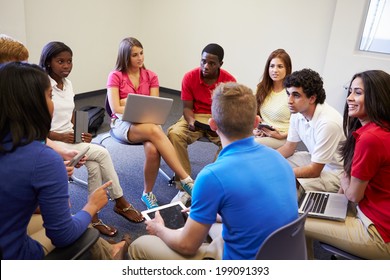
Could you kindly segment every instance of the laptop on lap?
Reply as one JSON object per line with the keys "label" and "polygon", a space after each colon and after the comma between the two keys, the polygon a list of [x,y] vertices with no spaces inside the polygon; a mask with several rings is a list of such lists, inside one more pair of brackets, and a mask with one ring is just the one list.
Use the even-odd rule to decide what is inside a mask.
{"label": "laptop on lap", "polygon": [[133,123],[153,123],[159,125],[164,125],[170,113],[173,103],[173,99],[160,97],[135,94],[130,93],[127,98],[124,112],[121,120],[127,121]]}
{"label": "laptop on lap", "polygon": [[328,192],[310,191],[305,191],[303,187],[300,184],[297,191],[298,197],[298,213],[303,214],[307,208],[309,200],[313,200],[313,204],[312,208],[308,214],[309,217],[313,217],[326,219],[338,221],[345,221],[348,205],[348,200],[344,194],[332,193]]}

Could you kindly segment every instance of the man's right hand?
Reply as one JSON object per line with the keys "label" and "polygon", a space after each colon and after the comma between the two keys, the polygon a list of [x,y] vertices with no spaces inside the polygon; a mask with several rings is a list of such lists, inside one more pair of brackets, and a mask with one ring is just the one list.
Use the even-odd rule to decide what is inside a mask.
{"label": "man's right hand", "polygon": [[193,122],[192,125],[190,122],[188,125],[188,129],[193,132],[197,131],[196,130],[196,128]]}

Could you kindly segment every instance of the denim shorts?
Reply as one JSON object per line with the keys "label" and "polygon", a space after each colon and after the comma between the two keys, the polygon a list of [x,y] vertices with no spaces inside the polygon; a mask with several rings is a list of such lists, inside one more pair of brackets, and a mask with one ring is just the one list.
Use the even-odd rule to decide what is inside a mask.
{"label": "denim shorts", "polygon": [[116,138],[117,138],[122,141],[131,144],[135,144],[134,142],[130,142],[128,139],[128,132],[132,124],[131,123],[126,121],[122,121],[121,119],[112,119],[111,122],[111,129]]}

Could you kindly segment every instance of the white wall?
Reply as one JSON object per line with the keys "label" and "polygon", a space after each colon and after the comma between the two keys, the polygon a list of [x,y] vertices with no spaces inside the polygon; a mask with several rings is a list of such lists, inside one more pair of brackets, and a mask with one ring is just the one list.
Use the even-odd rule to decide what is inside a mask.
{"label": "white wall", "polygon": [[6,34],[15,38],[24,43],[26,43],[25,20],[25,15],[24,0],[15,0],[11,1],[7,0],[0,0],[0,34]]}
{"label": "white wall", "polygon": [[[38,63],[41,51],[44,45],[50,41],[61,41],[65,43],[72,49],[74,65],[72,73],[69,77],[72,81],[76,92],[81,93],[105,88],[108,73],[112,70],[115,64],[118,46],[121,39],[130,35],[140,36],[141,0],[115,0],[111,1],[101,0],[68,0],[64,1],[54,0],[0,0],[0,19],[5,15],[10,15],[5,23],[0,26],[0,33],[5,33],[24,42],[29,50],[30,55],[29,62]],[[19,24],[20,14],[25,21],[24,25]],[[25,33],[25,40],[20,39],[19,35]],[[18,8],[23,4],[25,13]],[[18,28],[14,32],[16,24]]]}
{"label": "white wall", "polygon": [[345,104],[346,92],[343,88],[344,85],[348,85],[352,76],[357,72],[374,69],[380,69],[390,73],[390,55],[358,51],[360,42],[360,35],[363,31],[364,25],[364,20],[368,7],[368,1],[360,0],[338,0],[335,13],[332,30],[326,55],[325,66],[323,70],[323,75],[328,97],[327,101],[341,112]]}
{"label": "white wall", "polygon": [[203,47],[210,42],[220,43],[225,49],[224,68],[236,76],[237,80],[255,89],[259,80],[267,57],[271,51],[277,48],[285,48],[292,57],[294,71],[308,66],[323,75],[329,102],[341,111],[344,103],[345,93],[342,88],[355,72],[368,69],[382,69],[390,73],[390,56],[363,53],[356,51],[368,0],[324,0],[320,1],[304,0],[149,0],[69,0],[65,1],[53,0],[0,0],[0,33],[5,33],[25,42],[30,51],[30,62],[38,62],[40,52],[44,44],[53,40],[60,40],[69,45],[74,51],[74,69],[70,77],[77,92],[85,92],[105,88],[107,76],[115,63],[118,45],[121,39],[128,36],[137,37],[144,45],[146,66],[158,74],[161,86],[180,90],[181,79],[185,72],[199,65],[200,53]]}
{"label": "white wall", "polygon": [[201,51],[207,43],[214,42],[219,43],[225,50],[224,68],[233,74],[241,82],[255,89],[263,70],[264,64],[270,52],[278,48],[285,48],[292,58],[294,68],[298,69],[306,66],[322,71],[325,61],[325,56],[329,39],[336,0],[317,1],[305,0],[240,0],[194,0],[190,1],[176,0],[163,1],[157,0],[142,1],[143,9],[142,25],[146,30],[147,37],[143,40],[145,49],[147,47],[146,57],[148,65],[159,74],[162,85],[171,88],[180,89],[181,79],[185,72],[199,65]]}

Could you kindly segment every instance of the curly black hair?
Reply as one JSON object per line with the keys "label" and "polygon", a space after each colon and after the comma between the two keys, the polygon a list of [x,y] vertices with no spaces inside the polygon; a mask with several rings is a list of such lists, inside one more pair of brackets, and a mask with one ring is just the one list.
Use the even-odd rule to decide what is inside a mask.
{"label": "curly black hair", "polygon": [[319,74],[315,71],[307,68],[299,71],[296,71],[286,77],[284,81],[284,87],[288,88],[291,87],[301,87],[306,96],[309,98],[312,96],[316,96],[315,104],[323,104],[326,98],[326,94],[323,85],[323,81]]}

